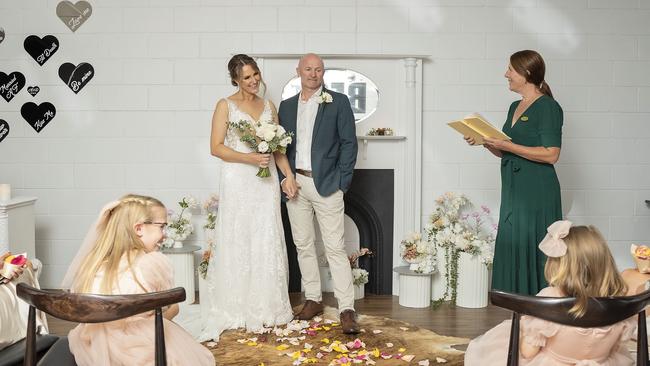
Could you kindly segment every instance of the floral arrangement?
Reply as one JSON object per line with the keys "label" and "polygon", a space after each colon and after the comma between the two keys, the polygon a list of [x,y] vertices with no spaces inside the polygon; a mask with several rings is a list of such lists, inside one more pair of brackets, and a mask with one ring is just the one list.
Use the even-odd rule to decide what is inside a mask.
{"label": "floral arrangement", "polygon": [[393,136],[394,132],[391,128],[372,128],[367,132],[366,136]]}
{"label": "floral arrangement", "polygon": [[219,202],[219,198],[217,194],[212,194],[203,204],[203,208],[206,213],[206,222],[203,227],[206,231],[215,229],[218,206]]}
{"label": "floral arrangement", "polygon": [[479,256],[482,262],[489,267],[492,263],[494,254],[494,234],[497,225],[492,225],[491,232],[486,233],[487,218],[491,210],[486,206],[481,206],[481,210],[468,213],[462,212],[474,206],[466,196],[447,192],[436,200],[436,208],[430,217],[426,230],[428,240],[434,244],[436,248],[444,251],[445,259],[447,264],[444,272],[446,284],[445,295],[435,303],[440,303],[449,297],[452,304],[455,304],[457,292],[458,268],[458,262],[461,251],[475,256]]}
{"label": "floral arrangement", "polygon": [[[287,132],[282,126],[271,121],[260,121],[252,124],[244,120],[237,122],[229,122],[229,127],[237,131],[240,136],[240,141],[246,143],[249,147],[258,152],[264,154],[277,152],[286,153],[287,145],[291,143],[293,134],[292,132]],[[270,169],[266,167],[258,170],[257,176],[263,178],[270,177]]]}
{"label": "floral arrangement", "polygon": [[192,196],[184,197],[178,203],[181,208],[180,214],[175,214],[173,210],[168,210],[168,220],[169,224],[167,228],[167,237],[163,242],[163,246],[170,248],[175,242],[178,242],[184,240],[193,232],[194,228],[191,222],[192,215],[190,210],[198,206],[196,199]]}
{"label": "floral arrangement", "polygon": [[632,244],[630,250],[633,258],[636,264],[637,268],[640,273],[650,273],[650,247],[643,245],[638,245]]}
{"label": "floral arrangement", "polygon": [[436,250],[432,243],[422,240],[422,235],[419,233],[414,232],[407,234],[406,238],[401,241],[400,246],[400,254],[403,260],[410,264],[409,269],[417,273],[434,273],[436,262],[434,256],[436,254]]}
{"label": "floral arrangement", "polygon": [[371,257],[374,253],[367,248],[360,248],[360,250],[348,256],[349,261],[352,269],[353,283],[355,286],[359,286],[364,285],[368,282],[368,278],[369,274],[367,270],[359,267],[358,260],[361,257],[367,255]]}
{"label": "floral arrangement", "polygon": [[202,258],[198,266],[197,271],[200,276],[204,279],[206,279],[207,273],[207,272],[212,255],[212,250],[210,245],[209,248],[203,252]]}
{"label": "floral arrangement", "polygon": [[212,194],[203,204],[203,208],[206,213],[206,221],[203,227],[206,236],[207,248],[203,253],[202,257],[197,270],[199,275],[204,279],[206,278],[208,268],[212,254],[212,250],[214,242],[214,231],[216,226],[216,222],[219,199],[218,195]]}

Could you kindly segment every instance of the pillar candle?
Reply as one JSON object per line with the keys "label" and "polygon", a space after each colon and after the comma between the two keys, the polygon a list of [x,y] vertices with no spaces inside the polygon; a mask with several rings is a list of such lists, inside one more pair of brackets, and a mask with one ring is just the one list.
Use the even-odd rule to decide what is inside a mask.
{"label": "pillar candle", "polygon": [[10,184],[0,184],[0,201],[7,201],[11,199],[11,191]]}

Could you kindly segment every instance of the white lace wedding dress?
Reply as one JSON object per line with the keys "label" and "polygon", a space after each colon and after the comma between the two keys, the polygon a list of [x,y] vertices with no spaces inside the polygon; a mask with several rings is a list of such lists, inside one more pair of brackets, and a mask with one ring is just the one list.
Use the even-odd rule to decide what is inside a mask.
{"label": "white lace wedding dress", "polygon": [[[272,177],[262,178],[256,176],[258,167],[247,164],[223,162],[220,174],[219,205],[215,234],[215,245],[206,278],[208,293],[199,295],[203,306],[209,306],[199,340],[217,340],[221,332],[228,329],[245,328],[249,331],[256,331],[263,327],[284,324],[290,321],[293,316],[288,294],[288,264],[280,208],[280,188],[274,160],[271,158],[270,171]],[[247,153],[253,151],[240,140],[238,134],[229,128],[224,144],[234,150]],[[239,109],[234,102],[227,99],[230,121],[246,120],[254,123],[253,118]],[[265,108],[259,120],[272,120],[272,114],[269,102],[265,100]]]}

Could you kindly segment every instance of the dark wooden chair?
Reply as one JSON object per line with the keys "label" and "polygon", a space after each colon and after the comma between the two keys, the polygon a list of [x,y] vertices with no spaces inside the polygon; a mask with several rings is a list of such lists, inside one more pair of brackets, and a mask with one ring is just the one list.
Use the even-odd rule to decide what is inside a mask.
{"label": "dark wooden chair", "polygon": [[[40,290],[22,283],[17,286],[17,295],[30,305],[28,320],[25,361],[24,366],[36,366],[36,349],[35,345],[36,333],[35,310],[40,310],[54,317],[69,321],[83,323],[98,323],[112,321],[128,317],[155,309],[155,366],[166,366],[166,360],[162,308],[172,304],[184,301],[186,297],[185,289],[180,287],[165,291],[144,294],[122,295],[106,295],[80,294],[62,290]],[[69,350],[67,337],[62,337],[52,347],[40,361],[38,365],[55,365],[60,366],[75,365],[74,358]]]}
{"label": "dark wooden chair", "polygon": [[575,298],[564,298],[527,296],[498,291],[490,291],[490,299],[492,304],[513,311],[512,324],[510,333],[507,366],[517,366],[519,359],[519,343],[520,315],[527,315],[565,325],[586,328],[609,326],[638,314],[637,359],[636,366],[648,366],[648,348],[645,307],[650,299],[650,290],[637,295],[616,297],[590,298],[586,314],[578,319],[568,314],[568,310],[572,308],[575,302]]}

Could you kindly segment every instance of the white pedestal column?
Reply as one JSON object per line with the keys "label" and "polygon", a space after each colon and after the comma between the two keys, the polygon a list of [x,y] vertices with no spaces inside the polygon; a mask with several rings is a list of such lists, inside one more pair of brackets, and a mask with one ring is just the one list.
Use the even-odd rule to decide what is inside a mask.
{"label": "white pedestal column", "polygon": [[407,266],[393,268],[395,272],[399,274],[399,304],[402,306],[414,308],[424,308],[430,306],[431,302],[431,274],[424,274],[413,272]]}
{"label": "white pedestal column", "polygon": [[172,263],[174,274],[174,287],[185,287],[186,297],[185,304],[192,304],[195,300],[195,285],[194,281],[195,277],[194,258],[193,253],[201,249],[201,247],[196,245],[186,245],[181,248],[166,248],[161,251],[169,258]]}
{"label": "white pedestal column", "polygon": [[479,308],[486,307],[488,303],[489,277],[489,272],[487,266],[482,263],[479,257],[461,251],[459,260],[458,271],[457,302],[457,306],[468,308]]}
{"label": "white pedestal column", "polygon": [[37,199],[34,197],[16,197],[11,199],[0,202],[0,254],[10,251],[15,254],[27,253],[28,258],[36,258],[35,249],[35,226],[34,205]]}

